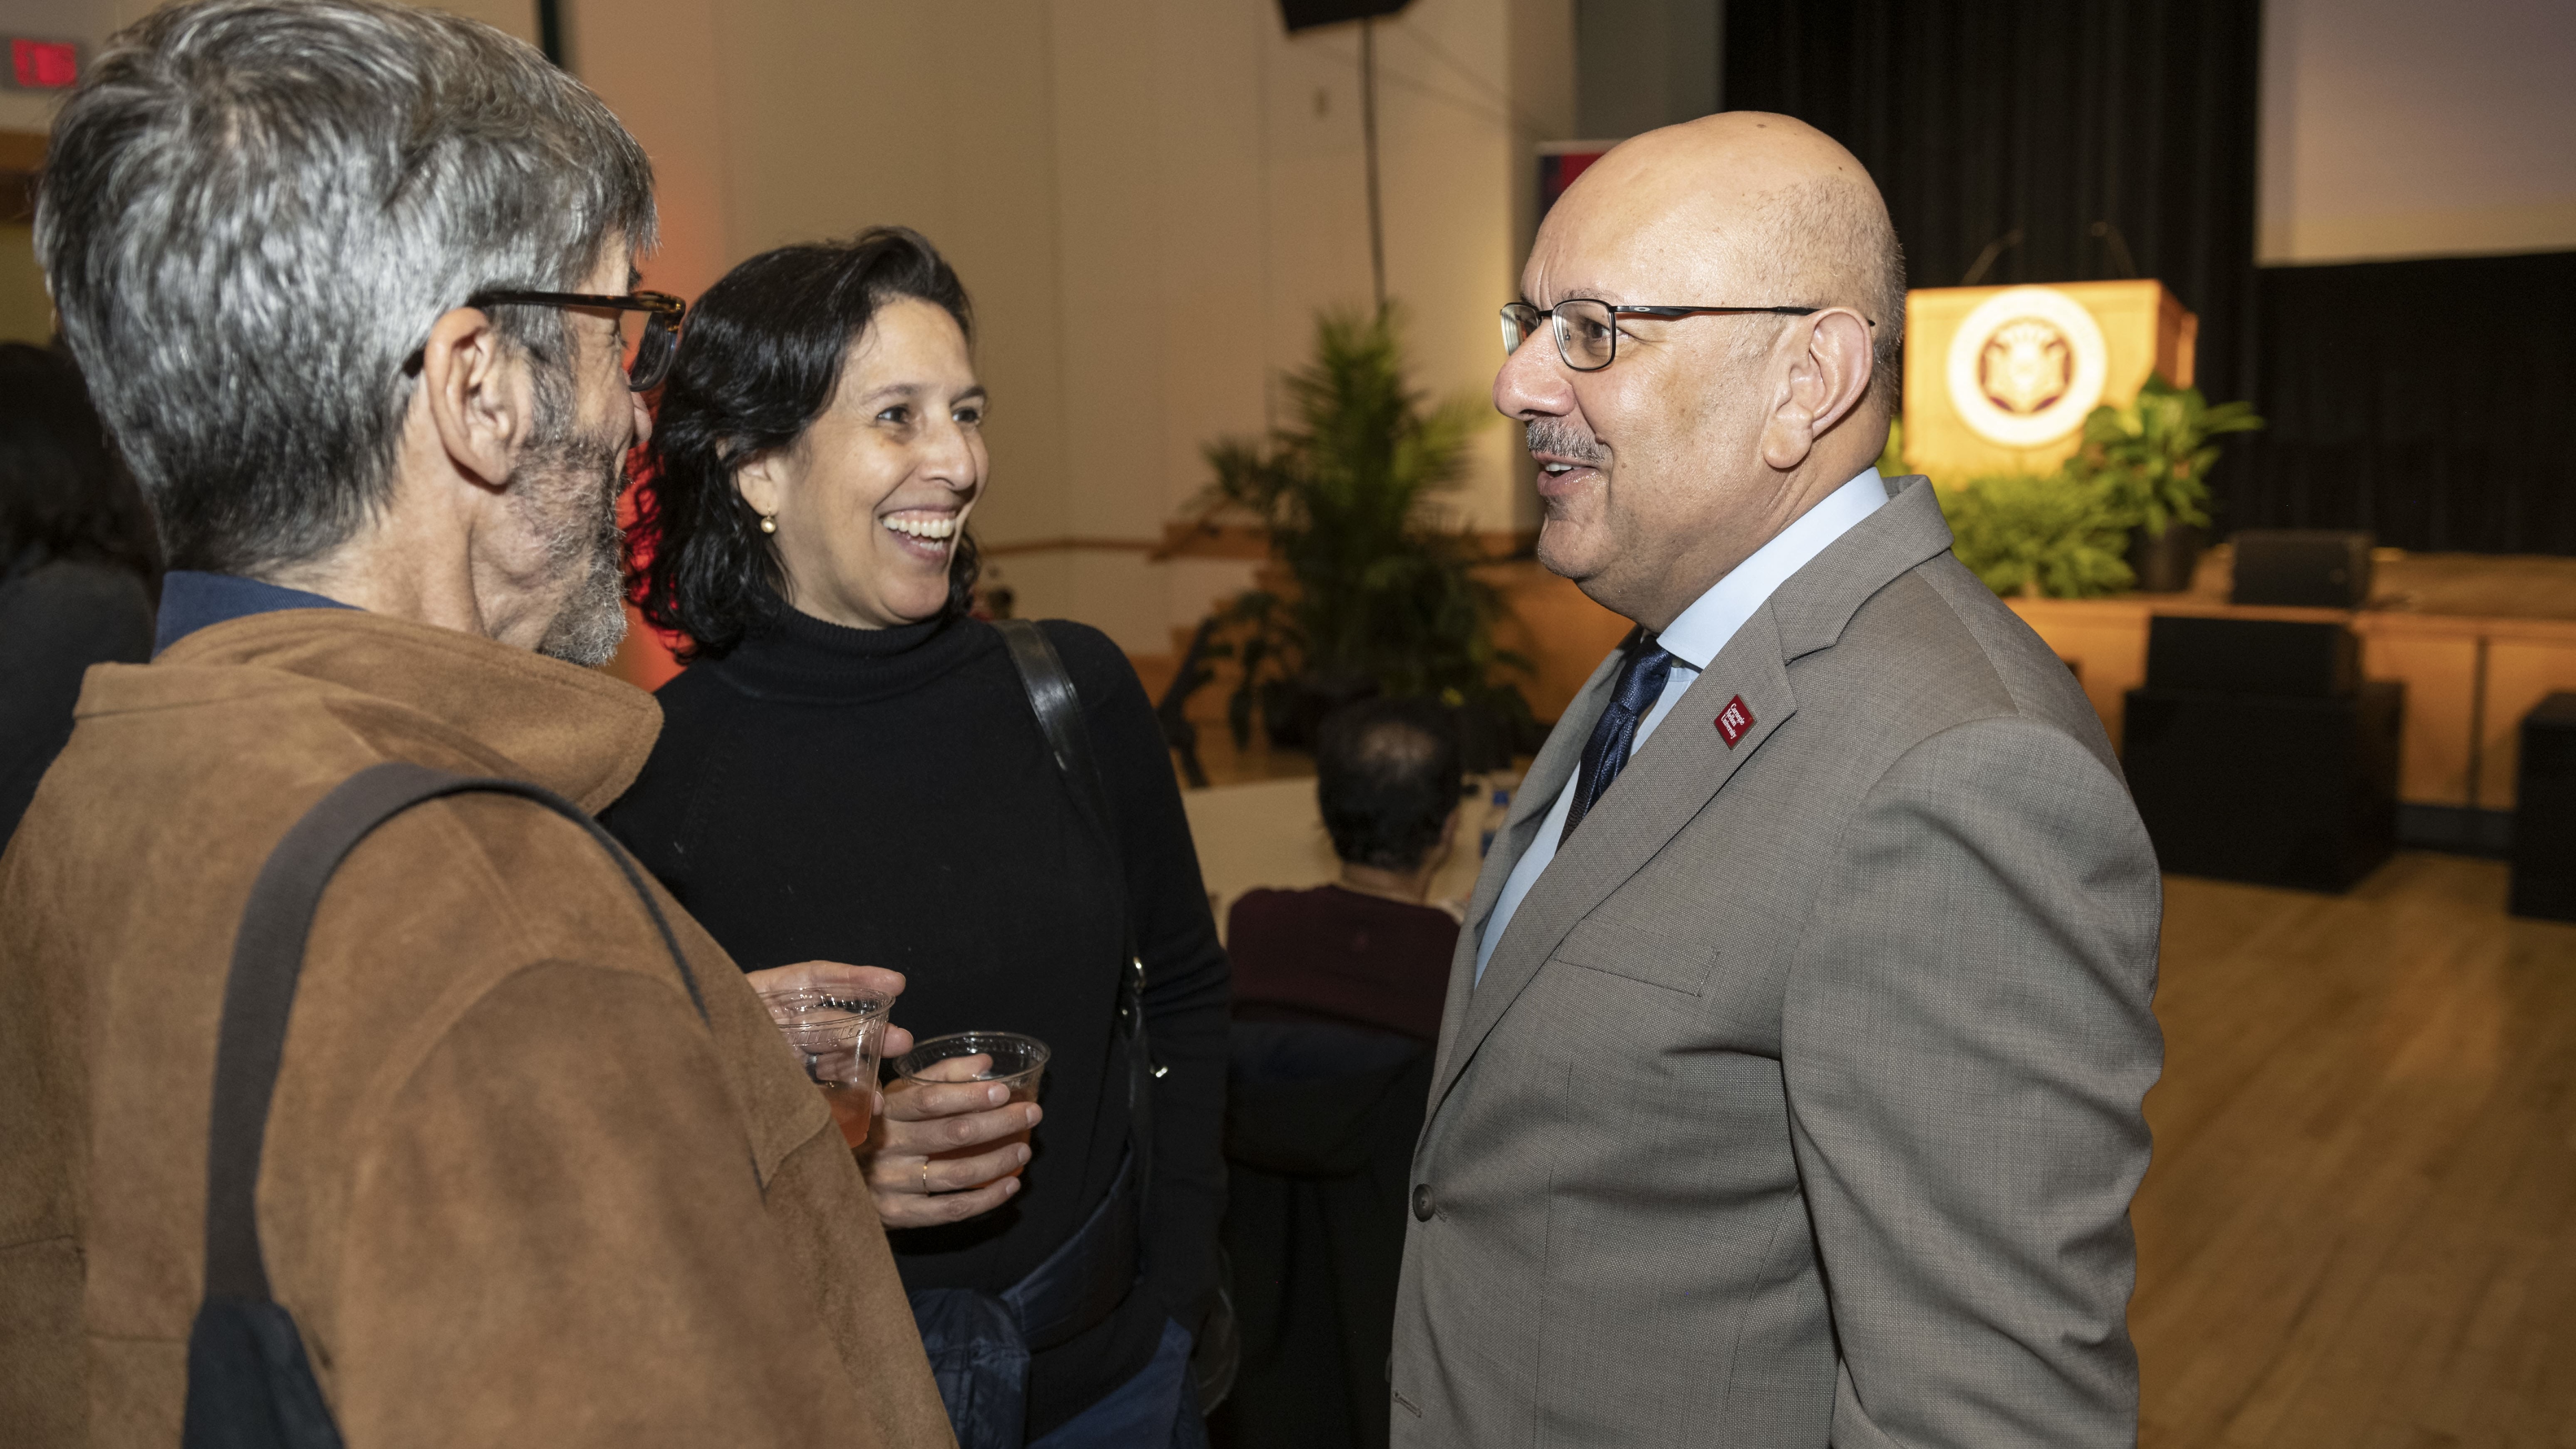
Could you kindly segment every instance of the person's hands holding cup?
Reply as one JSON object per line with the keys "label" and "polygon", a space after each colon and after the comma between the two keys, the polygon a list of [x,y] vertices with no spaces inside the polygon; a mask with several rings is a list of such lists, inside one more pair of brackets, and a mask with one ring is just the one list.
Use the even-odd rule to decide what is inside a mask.
{"label": "person's hands holding cup", "polygon": [[766,1010],[831,1108],[848,1144],[862,1146],[882,1101],[877,1078],[881,1050],[909,1051],[910,1035],[888,1026],[888,1011],[906,984],[901,974],[880,968],[825,962],[810,962],[746,973]]}
{"label": "person's hands holding cup", "polygon": [[993,1210],[1020,1191],[1020,1173],[1030,1159],[1029,1133],[1044,1115],[1035,1100],[1049,1052],[1043,1043],[1016,1033],[970,1032],[897,1048],[896,1077],[859,1158],[881,1218],[889,1229],[957,1222]]}

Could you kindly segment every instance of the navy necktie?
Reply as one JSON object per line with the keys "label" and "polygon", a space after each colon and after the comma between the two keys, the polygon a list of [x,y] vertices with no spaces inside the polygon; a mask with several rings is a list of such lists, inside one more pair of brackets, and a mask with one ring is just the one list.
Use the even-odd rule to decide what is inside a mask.
{"label": "navy necktie", "polygon": [[1560,849],[1627,764],[1639,724],[1660,698],[1677,658],[1648,639],[1641,640],[1624,664],[1615,685],[1612,700],[1595,725],[1582,755],[1574,795],[1560,839]]}

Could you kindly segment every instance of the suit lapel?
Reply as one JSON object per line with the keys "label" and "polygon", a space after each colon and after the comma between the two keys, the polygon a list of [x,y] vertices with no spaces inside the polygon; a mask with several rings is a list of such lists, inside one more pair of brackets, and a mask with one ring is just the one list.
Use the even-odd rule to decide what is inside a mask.
{"label": "suit lapel", "polygon": [[1632,635],[1605,658],[1568,706],[1532,763],[1481,869],[1454,954],[1436,1059],[1444,1065],[1475,987],[1475,962],[1485,929],[1506,879],[1533,843],[1554,801],[1578,771],[1583,748],[1609,698]]}
{"label": "suit lapel", "polygon": [[[1435,1108],[1492,1027],[1576,923],[1638,870],[1705,806],[1770,734],[1795,713],[1796,704],[1780,654],[1778,633],[1767,606],[1747,621],[1660,724],[1523,899],[1487,964],[1484,977],[1461,1001],[1453,972],[1451,1003],[1432,1098]],[[1738,695],[1755,722],[1730,747],[1715,724],[1716,716]],[[1603,675],[1595,674],[1583,736],[1607,699]],[[1472,976],[1473,951],[1463,957]]]}

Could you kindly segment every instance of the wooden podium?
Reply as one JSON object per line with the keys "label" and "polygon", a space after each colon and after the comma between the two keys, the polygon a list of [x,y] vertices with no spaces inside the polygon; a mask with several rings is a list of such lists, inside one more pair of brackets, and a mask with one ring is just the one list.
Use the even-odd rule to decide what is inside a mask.
{"label": "wooden podium", "polygon": [[2078,449],[2084,418],[2097,406],[2129,403],[2153,372],[2178,387],[2192,383],[2198,319],[2156,280],[1916,290],[1908,294],[1904,372],[1903,445],[1912,467],[1951,479],[2006,472],[2047,473]]}

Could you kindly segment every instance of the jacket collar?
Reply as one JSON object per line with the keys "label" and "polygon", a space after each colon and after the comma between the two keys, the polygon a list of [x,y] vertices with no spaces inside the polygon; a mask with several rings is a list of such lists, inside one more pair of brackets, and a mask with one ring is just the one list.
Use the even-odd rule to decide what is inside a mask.
{"label": "jacket collar", "polygon": [[1785,662],[1833,645],[1861,605],[1892,580],[1951,548],[1953,542],[1931,481],[1920,474],[1885,480],[1890,502],[1839,539],[1782,586],[1771,602]]}
{"label": "jacket collar", "polygon": [[[1949,548],[1952,541],[1928,479],[1912,476],[1888,481],[1890,501],[1855,525],[1787,580],[1723,647],[1523,899],[1478,982],[1473,980],[1475,947],[1511,867],[1531,843],[1544,809],[1571,778],[1593,724],[1608,702],[1617,656],[1605,661],[1566,712],[1532,766],[1517,805],[1479,880],[1456,956],[1431,1100],[1434,1114],[1483,1039],[1576,924],[1649,862],[1797,710],[1788,663],[1834,644],[1860,606],[1895,579]],[[1740,699],[1754,722],[1729,745],[1714,721],[1730,702]]]}
{"label": "jacket collar", "polygon": [[313,609],[255,614],[209,625],[175,642],[148,666],[111,667],[92,672],[77,710],[83,716],[209,703],[305,681],[411,715],[432,733],[460,737],[472,754],[496,756],[495,768],[554,790],[594,813],[613,801],[635,779],[660,732],[661,712],[652,697],[612,676],[454,630],[368,612]]}

